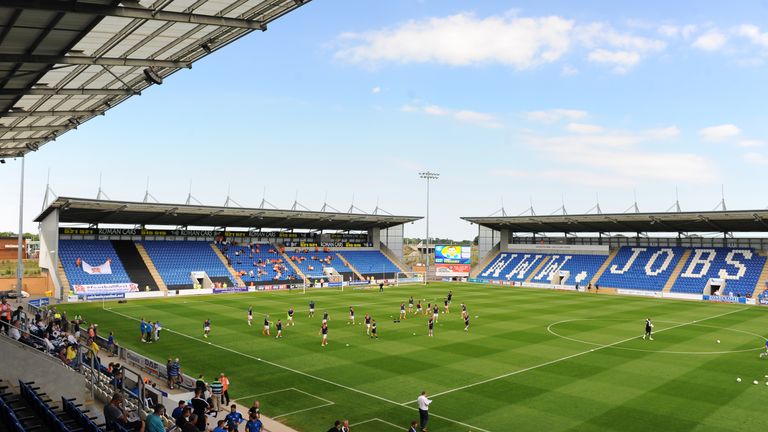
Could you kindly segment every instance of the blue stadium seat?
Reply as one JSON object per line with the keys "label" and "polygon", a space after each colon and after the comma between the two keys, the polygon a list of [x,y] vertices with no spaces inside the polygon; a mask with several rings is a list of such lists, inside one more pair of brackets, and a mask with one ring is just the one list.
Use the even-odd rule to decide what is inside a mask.
{"label": "blue stadium seat", "polygon": [[751,296],[757,284],[758,280],[766,261],[766,257],[760,256],[751,248],[698,248],[693,249],[680,274],[672,288],[672,292],[701,294],[710,279],[721,279],[725,280],[725,286],[720,295],[728,295]]}
{"label": "blue stadium seat", "polygon": [[205,271],[210,278],[223,278],[229,281],[227,285],[234,286],[231,280],[229,271],[219,257],[212,248],[210,243],[199,241],[143,241],[142,244],[152,260],[161,277],[168,286],[192,285],[191,272],[196,271]]}
{"label": "blue stadium seat", "polygon": [[345,250],[340,252],[343,257],[356,269],[363,275],[382,275],[380,274],[391,275],[400,272],[400,268],[396,265],[379,250],[367,250],[359,251]]}
{"label": "blue stadium seat", "polygon": [[[294,262],[299,268],[305,276],[312,278],[320,278],[324,276],[323,267],[333,267],[337,272],[342,273],[350,271],[342,261],[337,258],[336,253],[322,252],[285,252],[291,258],[298,258]],[[331,264],[326,264],[324,260],[329,260]]]}
{"label": "blue stadium seat", "polygon": [[[606,259],[605,255],[569,254],[556,254],[521,252],[509,253],[505,252],[500,254],[479,273],[478,277],[489,279],[523,282],[533,274],[531,282],[538,283],[549,283],[556,272],[566,271],[571,274],[564,282],[568,285],[587,285]],[[533,273],[542,262],[546,263],[534,275]]]}
{"label": "blue stadium seat", "polygon": [[[110,241],[104,240],[59,240],[58,255],[61,261],[68,280],[71,286],[78,285],[109,284],[130,283],[131,281]],[[111,268],[112,274],[89,274],[76,264],[78,259],[93,266],[98,266],[111,259]]]}
{"label": "blue stadium seat", "polygon": [[656,247],[622,247],[606,269],[597,283],[605,287],[627,289],[661,291],[685,252],[685,248],[668,247],[664,248]]}
{"label": "blue stadium seat", "polygon": [[[232,267],[238,272],[244,271],[246,274],[240,277],[246,284],[262,282],[280,281],[295,277],[296,273],[288,263],[283,263],[286,270],[279,275],[275,270],[273,265],[269,263],[273,260],[283,260],[281,254],[276,251],[273,246],[266,244],[253,245],[253,247],[246,245],[232,245],[218,244],[219,248],[229,260]],[[262,275],[257,274],[259,269],[266,273]],[[267,265],[263,266],[257,264],[267,262]],[[250,271],[254,272],[253,278],[250,275]],[[256,267],[253,263],[257,263]]]}

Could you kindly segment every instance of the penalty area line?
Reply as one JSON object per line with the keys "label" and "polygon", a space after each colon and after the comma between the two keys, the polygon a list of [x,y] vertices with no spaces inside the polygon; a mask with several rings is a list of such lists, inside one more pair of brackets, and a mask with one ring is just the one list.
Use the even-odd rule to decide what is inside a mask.
{"label": "penalty area line", "polygon": [[[173,330],[169,329],[163,329],[163,331],[167,331],[192,340],[235,354],[270,365],[277,368],[285,370],[332,385],[375,399],[395,405],[404,407],[413,411],[419,411],[416,407],[410,406],[376,395],[339,383],[320,377],[276,363],[241,352],[228,347],[212,343],[206,340]],[[490,432],[490,431],[465,423],[436,414],[430,413],[432,417],[439,418],[481,432]],[[140,321],[139,319],[113,310],[108,310],[108,312],[136,321]],[[284,413],[282,416],[289,415]]]}

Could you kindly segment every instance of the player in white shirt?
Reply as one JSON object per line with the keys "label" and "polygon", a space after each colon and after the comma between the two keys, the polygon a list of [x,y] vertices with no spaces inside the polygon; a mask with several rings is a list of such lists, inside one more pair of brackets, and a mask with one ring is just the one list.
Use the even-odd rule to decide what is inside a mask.
{"label": "player in white shirt", "polygon": [[422,431],[426,431],[428,426],[429,416],[429,406],[432,401],[426,397],[426,391],[422,391],[421,395],[417,399],[418,408],[419,412],[420,420],[420,427]]}

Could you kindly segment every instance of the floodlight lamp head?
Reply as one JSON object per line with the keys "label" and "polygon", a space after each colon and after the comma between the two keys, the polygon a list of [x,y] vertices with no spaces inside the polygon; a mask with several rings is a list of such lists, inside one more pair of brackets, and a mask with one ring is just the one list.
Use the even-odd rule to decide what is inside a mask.
{"label": "floodlight lamp head", "polygon": [[152,84],[156,84],[160,85],[163,83],[163,79],[153,68],[149,67],[143,70],[143,72],[145,76],[145,80],[150,83]]}

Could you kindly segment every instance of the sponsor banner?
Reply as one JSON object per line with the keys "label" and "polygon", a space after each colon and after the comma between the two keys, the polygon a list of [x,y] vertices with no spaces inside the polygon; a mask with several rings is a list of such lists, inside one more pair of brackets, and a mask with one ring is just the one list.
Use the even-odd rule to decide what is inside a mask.
{"label": "sponsor banner", "polygon": [[746,298],[741,297],[727,296],[702,295],[704,301],[718,302],[723,303],[739,303],[746,304]]}
{"label": "sponsor banner", "polygon": [[368,285],[371,283],[368,281],[353,281],[349,282],[350,287],[351,286],[357,286]]}
{"label": "sponsor banner", "polygon": [[609,245],[573,245],[551,244],[510,244],[507,251],[520,252],[528,251],[532,252],[553,253],[589,254],[608,255],[609,253]]}
{"label": "sponsor banner", "polygon": [[481,278],[470,278],[467,280],[471,283],[477,283],[486,284],[490,282],[490,280]]}
{"label": "sponsor banner", "polygon": [[138,292],[138,285],[134,283],[121,283],[119,284],[102,284],[80,285],[74,285],[74,292],[80,296],[90,294],[110,294],[115,293]]}
{"label": "sponsor banner", "polygon": [[46,306],[50,304],[50,299],[47,297],[42,297],[44,298],[34,299],[29,301],[28,304],[35,307],[40,308],[38,307]]}
{"label": "sponsor banner", "polygon": [[623,295],[644,296],[657,297],[661,297],[662,295],[661,291],[638,290],[632,289],[617,289],[617,293]]}
{"label": "sponsor banner", "polygon": [[273,285],[260,285],[256,287],[260,290],[266,291],[281,290],[283,290],[288,289],[288,285],[286,284],[277,284]]}
{"label": "sponsor banner", "polygon": [[768,298],[764,297],[761,297],[759,300],[759,304],[764,305],[768,305]]}
{"label": "sponsor banner", "polygon": [[678,299],[691,300],[697,300],[701,301],[702,299],[702,295],[700,294],[678,293],[675,293],[671,292],[669,293],[663,293],[662,296],[664,298]]}
{"label": "sponsor banner", "polygon": [[436,265],[443,264],[471,264],[471,246],[447,245],[435,245],[435,259],[434,261]]}
{"label": "sponsor banner", "polygon": [[125,299],[125,293],[103,293],[101,294],[88,294],[81,296],[82,300],[87,301],[102,300],[106,300]]}
{"label": "sponsor banner", "polygon": [[83,271],[89,274],[112,274],[111,265],[111,260],[107,260],[107,261],[100,265],[96,266],[91,265],[84,261],[82,261],[82,267]]}
{"label": "sponsor banner", "polygon": [[228,287],[226,288],[213,288],[213,294],[239,293],[248,292],[248,288],[246,287]]}
{"label": "sponsor banner", "polygon": [[328,282],[327,285],[329,287],[338,287],[342,286],[342,282]]}
{"label": "sponsor banner", "polygon": [[463,277],[468,276],[471,269],[471,266],[468,264],[435,264],[435,273],[437,277],[459,276]]}
{"label": "sponsor banner", "polygon": [[422,283],[424,279],[420,278],[413,277],[411,278],[402,278],[398,279],[398,283]]}
{"label": "sponsor banner", "polygon": [[93,228],[77,228],[59,227],[59,233],[66,235],[97,235],[97,229]]}

